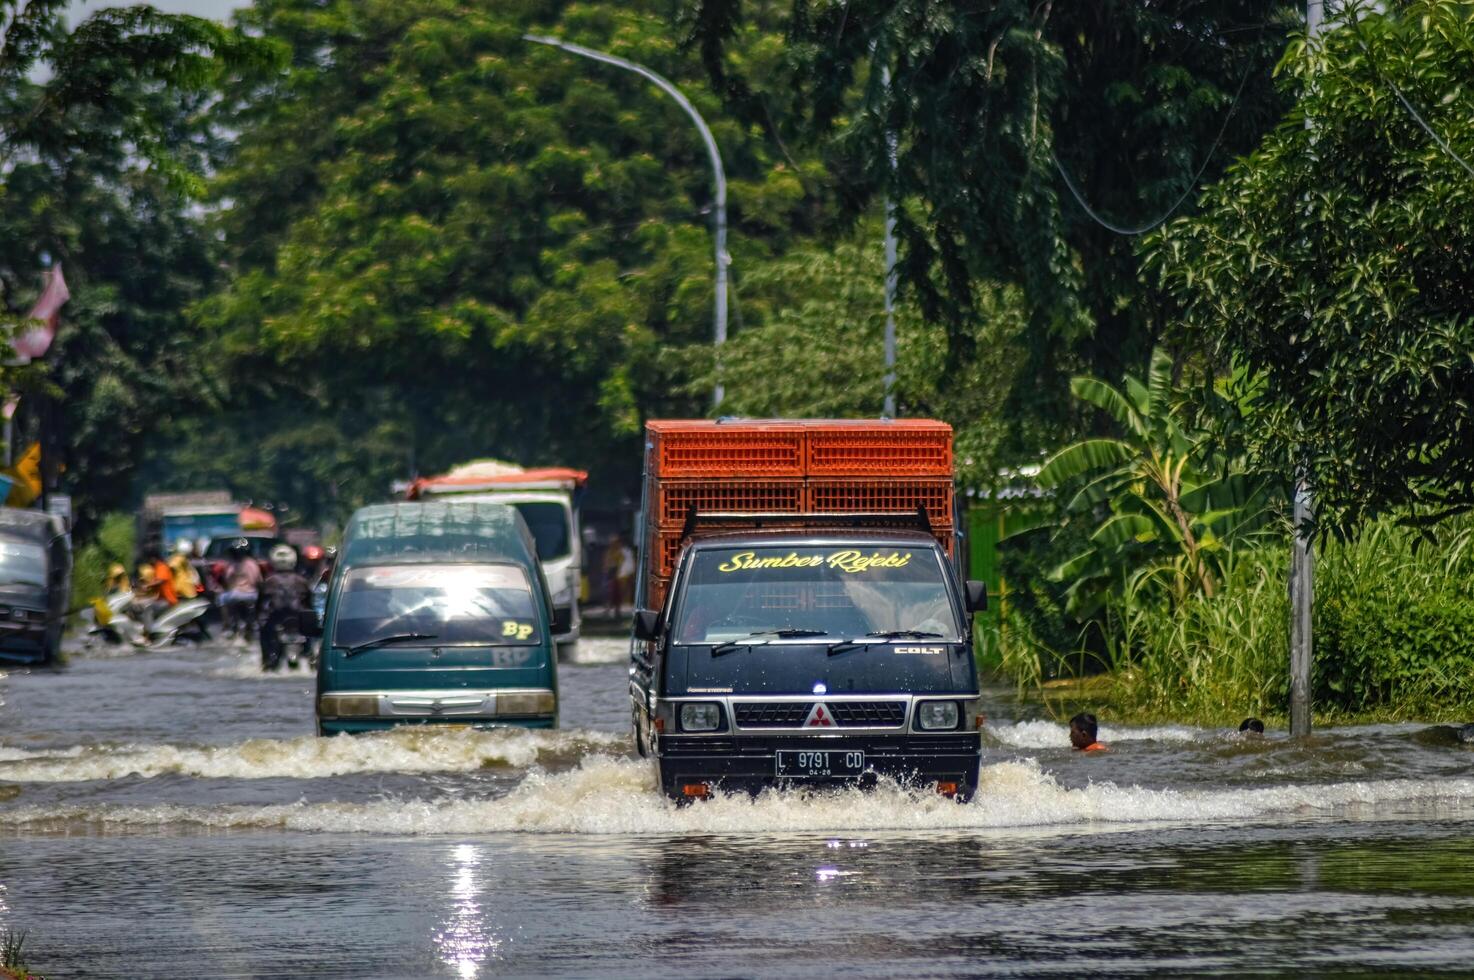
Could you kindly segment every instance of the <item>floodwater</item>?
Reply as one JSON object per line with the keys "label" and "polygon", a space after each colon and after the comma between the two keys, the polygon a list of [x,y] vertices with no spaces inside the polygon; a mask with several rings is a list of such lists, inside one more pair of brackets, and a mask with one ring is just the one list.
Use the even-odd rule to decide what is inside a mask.
{"label": "floodwater", "polygon": [[1028,714],[1000,692],[990,717],[980,792],[971,805],[897,791],[724,798],[677,810],[653,792],[650,773],[629,754],[623,643],[590,639],[562,670],[562,731],[409,730],[352,739],[313,736],[311,676],[260,675],[248,650],[220,647],[118,655],[77,653],[63,670],[0,673],[0,928],[27,929],[30,966],[55,978],[76,977],[906,976],[1468,972],[1474,957],[1474,754],[1446,729],[1399,725],[1331,730],[1304,744],[1180,726],[1102,729],[1110,753],[1072,754],[1063,726]]}

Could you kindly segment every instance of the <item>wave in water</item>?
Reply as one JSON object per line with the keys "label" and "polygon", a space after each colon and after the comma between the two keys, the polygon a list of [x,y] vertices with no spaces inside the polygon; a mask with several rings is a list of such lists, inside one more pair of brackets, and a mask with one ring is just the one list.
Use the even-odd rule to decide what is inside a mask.
{"label": "wave in water", "polygon": [[1232,790],[1153,790],[1103,783],[1075,789],[1063,787],[1034,762],[1011,762],[984,767],[977,800],[963,806],[935,795],[885,786],[873,790],[724,796],[688,807],[678,807],[656,794],[647,765],[632,760],[592,755],[576,769],[551,774],[537,770],[503,798],[453,801],[387,800],[368,803],[298,803],[269,806],[123,806],[23,807],[0,812],[0,828],[42,830],[92,826],[107,830],[143,830],[180,827],[400,834],[554,833],[595,834],[767,833],[900,830],[971,830],[1168,823],[1204,824],[1232,820],[1292,819],[1351,813],[1364,817],[1414,804],[1448,806],[1467,813],[1474,805],[1474,779],[1377,781]]}
{"label": "wave in water", "polygon": [[544,731],[515,729],[477,730],[405,726],[388,732],[351,737],[321,738],[309,735],[285,740],[255,739],[223,746],[129,745],[94,745],[50,753],[0,748],[0,781],[51,783],[114,779],[133,775],[147,777],[176,773],[199,778],[320,778],[367,772],[459,772],[501,766],[521,769],[535,765],[571,765],[589,752],[609,751],[628,742],[625,736],[589,731]]}
{"label": "wave in water", "polygon": [[[1036,749],[1070,747],[1068,726],[1048,721],[1034,720],[1005,724],[990,724],[984,732],[1005,746]],[[1099,729],[1099,738],[1106,743],[1132,741],[1190,742],[1209,737],[1216,737],[1216,733],[1203,729],[1177,725],[1119,728],[1101,725]]]}

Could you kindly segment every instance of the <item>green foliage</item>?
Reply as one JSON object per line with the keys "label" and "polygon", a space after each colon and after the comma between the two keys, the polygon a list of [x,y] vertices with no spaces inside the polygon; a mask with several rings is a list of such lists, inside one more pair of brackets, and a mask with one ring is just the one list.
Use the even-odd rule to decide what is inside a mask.
{"label": "green foliage", "polygon": [[1454,705],[1474,705],[1474,603],[1468,584],[1474,577],[1474,525],[1463,519],[1446,528],[1437,547],[1409,531],[1397,529],[1385,521],[1372,526],[1352,543],[1330,546],[1316,569],[1316,614],[1314,696],[1317,704],[1355,712],[1370,706],[1387,706],[1414,717],[1439,713]]}
{"label": "green foliage", "polygon": [[[900,278],[926,322],[946,324],[949,364],[966,363],[978,341],[977,319],[997,282],[1022,288],[1032,320],[1023,365],[1008,390],[1009,452],[1016,463],[1033,458],[1041,427],[1057,442],[1086,430],[1065,394],[1068,377],[1083,371],[1113,380],[1146,353],[1161,326],[1138,281],[1139,262],[1131,239],[1103,230],[1066,198],[1053,158],[1072,174],[1093,206],[1115,220],[1134,223],[1162,214],[1190,188],[1199,173],[1217,177],[1234,153],[1252,148],[1288,103],[1267,76],[1303,15],[1301,5],[1281,0],[1049,3],[1012,0],[969,6],[938,0],[853,0],[845,3],[685,0],[687,23],[714,83],[740,118],[795,143],[820,146],[847,216],[861,219],[884,197],[899,202]],[[890,85],[883,84],[879,64],[889,69]]]}
{"label": "green foliage", "polygon": [[[1183,341],[1204,343],[1221,362],[1241,365],[1258,386],[1251,439],[1261,463],[1286,474],[1307,468],[1322,526],[1348,533],[1367,517],[1392,512],[1422,523],[1474,506],[1474,304],[1466,284],[1474,248],[1474,177],[1452,154],[1474,159],[1474,114],[1470,114],[1469,52],[1474,46],[1474,23],[1468,4],[1442,0],[1413,0],[1376,8],[1351,5],[1316,45],[1295,44],[1281,65],[1280,85],[1299,102],[1257,150],[1204,195],[1201,216],[1176,222],[1147,243],[1147,267],[1181,308]],[[1451,152],[1420,126],[1409,107],[1422,115]]]}
{"label": "green foliage", "polygon": [[[1332,716],[1371,715],[1389,718],[1463,720],[1474,707],[1474,605],[1466,585],[1474,573],[1474,526],[1464,519],[1446,527],[1437,548],[1412,531],[1384,519],[1353,540],[1328,542],[1317,563],[1313,697],[1315,712]],[[1285,588],[1289,543],[1280,541],[1227,554],[1222,587],[1215,595],[1193,594],[1175,605],[1137,589],[1110,597],[1105,610],[1106,659],[1112,671],[1108,695],[1113,710],[1124,717],[1185,720],[1206,724],[1231,724],[1248,715],[1284,717],[1288,708],[1288,600]]]}
{"label": "green foliage", "polygon": [[1225,575],[1225,561],[1233,545],[1263,528],[1269,519],[1265,482],[1245,472],[1241,462],[1226,453],[1208,432],[1191,426],[1182,416],[1183,395],[1173,383],[1173,363],[1164,349],[1155,350],[1146,382],[1128,375],[1120,389],[1096,378],[1078,377],[1070,384],[1075,397],[1109,415],[1121,430],[1122,436],[1085,439],[1059,450],[1045,462],[1036,480],[1044,489],[1076,491],[1063,508],[1068,519],[1091,524],[1090,546],[1051,572],[1054,579],[1067,582],[1070,611],[1091,615],[1110,593],[1126,595],[1159,589],[1179,604],[1194,592],[1212,597]]}
{"label": "green foliage", "polygon": [[1288,561],[1288,544],[1230,553],[1224,557],[1222,588],[1213,595],[1194,593],[1174,605],[1132,589],[1109,601],[1105,616],[1108,658],[1114,669],[1113,692],[1120,708],[1129,715],[1194,721],[1206,724],[1234,724],[1246,716],[1275,716],[1286,712],[1288,693],[1288,599],[1284,585]]}
{"label": "green foliage", "polygon": [[198,187],[212,144],[200,114],[222,69],[270,64],[271,47],[205,19],[165,14],[144,6],[102,9],[67,27],[67,2],[0,2],[6,42],[0,49],[0,277],[6,324],[15,324],[40,288],[44,256],[63,262],[72,295],[46,366],[0,370],[4,386],[23,395],[16,442],[34,439],[41,395],[60,395],[61,459],[83,533],[102,510],[124,502],[145,434],[180,406],[198,370],[199,339],[185,324],[183,309],[202,295],[214,269],[214,255],[185,194]]}
{"label": "green foliage", "polygon": [[[719,374],[728,391],[723,411],[758,417],[876,417],[882,413],[884,398],[884,258],[880,223],[872,221],[839,242],[798,245],[782,256],[759,264],[740,281],[744,327],[724,349]],[[1004,407],[1014,374],[1021,369],[1027,316],[1017,289],[989,290],[973,328],[977,333],[974,356],[954,370],[947,370],[946,333],[940,326],[926,323],[911,302],[897,307],[897,375],[895,393],[900,415],[940,418],[954,424],[959,477],[965,486],[991,481],[1000,463],[1000,447],[1006,427]],[[702,347],[700,370],[694,375],[693,395],[707,393],[718,378],[717,370]]]}
{"label": "green foliage", "polygon": [[[701,82],[699,65],[672,41],[667,4],[467,3],[460,0],[264,0],[241,14],[243,24],[291,50],[291,65],[280,74],[243,74],[221,110],[221,123],[241,133],[216,185],[231,275],[226,287],[196,308],[201,322],[219,341],[231,412],[258,410],[272,428],[295,413],[303,426],[351,426],[369,403],[397,420],[400,448],[386,467],[380,432],[367,446],[345,440],[338,462],[377,477],[380,496],[391,479],[489,454],[528,463],[574,463],[594,469],[602,484],[634,479],[643,416],[700,413],[707,398],[689,394],[682,348],[710,344],[714,282],[710,229],[711,171],[700,137],[676,103],[636,75],[521,40],[525,31],[554,34],[645,63],[680,85],[711,122],[730,176],[733,267],[751,269],[816,222],[795,164],[759,135],[729,120]],[[304,446],[321,441],[311,432],[279,432],[283,441]],[[237,472],[256,464],[236,454]]]}
{"label": "green foliage", "polygon": [[136,525],[131,514],[116,513],[105,516],[96,526],[96,534],[74,551],[70,609],[81,609],[94,598],[102,595],[108,568],[115,563],[121,564],[133,574],[132,564],[136,553],[135,544]]}

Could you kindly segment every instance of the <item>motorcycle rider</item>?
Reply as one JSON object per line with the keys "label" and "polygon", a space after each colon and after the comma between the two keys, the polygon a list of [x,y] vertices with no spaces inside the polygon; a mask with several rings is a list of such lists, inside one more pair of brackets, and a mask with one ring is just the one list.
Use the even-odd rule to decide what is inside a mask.
{"label": "motorcycle rider", "polygon": [[263,576],[259,565],[252,556],[249,539],[240,536],[232,542],[229,549],[231,559],[223,576],[224,591],[220,594],[219,601],[226,631],[233,636],[242,637],[248,642],[252,639],[256,621],[256,609]]}
{"label": "motorcycle rider", "polygon": [[128,612],[143,625],[145,636],[152,628],[155,619],[177,604],[179,600],[171,570],[163,558],[158,543],[150,542],[145,548],[143,561],[139,567],[139,575],[134,587],[134,597]]}
{"label": "motorcycle rider", "polygon": [[279,667],[283,654],[280,631],[289,621],[298,621],[311,604],[311,591],[306,578],[297,571],[298,554],[290,544],[275,545],[269,554],[273,572],[261,586],[258,614],[260,625],[260,642],[263,670],[274,670]]}
{"label": "motorcycle rider", "polygon": [[175,554],[167,562],[172,575],[175,590],[181,600],[195,599],[204,589],[199,575],[191,563],[194,547],[192,542],[186,538],[177,542]]}

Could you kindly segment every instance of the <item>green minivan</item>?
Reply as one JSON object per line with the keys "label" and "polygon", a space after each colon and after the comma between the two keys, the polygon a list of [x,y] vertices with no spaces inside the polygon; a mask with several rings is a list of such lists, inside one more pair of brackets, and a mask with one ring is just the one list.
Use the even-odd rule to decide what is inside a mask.
{"label": "green minivan", "polygon": [[557,683],[550,599],[530,532],[513,506],[485,501],[432,501],[377,505],[357,510],[346,529],[321,625],[322,647],[317,676],[317,723],[319,734],[373,731],[406,724],[510,725],[551,729],[557,722]]}

